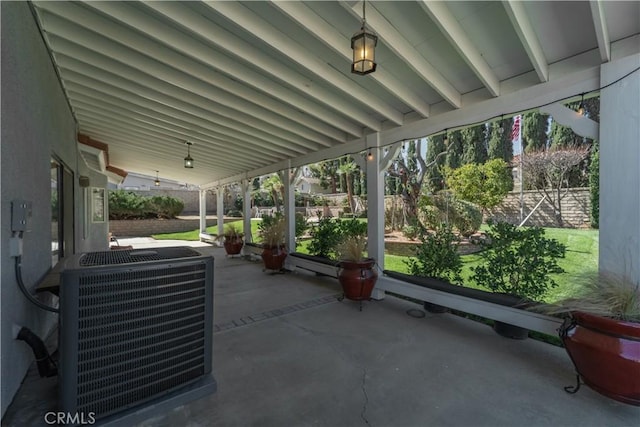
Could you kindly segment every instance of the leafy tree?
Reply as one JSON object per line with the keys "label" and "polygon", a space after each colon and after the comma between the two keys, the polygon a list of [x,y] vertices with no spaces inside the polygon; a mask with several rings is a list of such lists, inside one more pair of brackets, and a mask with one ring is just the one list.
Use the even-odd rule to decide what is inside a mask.
{"label": "leafy tree", "polygon": [[284,186],[280,177],[279,174],[276,173],[271,175],[266,179],[262,182],[262,186],[271,196],[275,207],[278,211],[280,205],[279,203],[284,200]]}
{"label": "leafy tree", "polygon": [[387,172],[392,177],[399,179],[399,190],[403,200],[403,214],[405,223],[412,225],[417,222],[418,210],[418,200],[422,190],[424,179],[429,168],[425,161],[420,154],[423,141],[424,140],[420,139],[409,142],[406,155],[399,155]]}
{"label": "leafy tree", "polygon": [[351,212],[355,214],[355,204],[353,195],[354,193],[353,187],[354,175],[359,169],[355,162],[348,156],[340,160],[342,161],[338,168],[337,173],[344,176],[346,181],[347,198]]}
{"label": "leafy tree", "polygon": [[542,195],[544,195],[552,206],[554,211],[557,225],[562,227],[563,223],[562,216],[562,200],[568,192],[569,186],[568,177],[570,172],[583,162],[589,154],[589,150],[587,146],[561,149],[553,149],[531,152],[523,157],[523,172],[525,180]]}
{"label": "leafy tree", "polygon": [[463,166],[457,169],[452,169],[446,168],[445,173],[446,177],[447,187],[459,198],[476,204],[481,207],[485,211],[497,205],[501,202],[512,187],[512,179],[508,164],[503,159],[492,159],[481,165],[470,163]]}
{"label": "leafy tree", "polygon": [[536,111],[523,114],[522,140],[525,153],[532,151],[537,151],[547,147],[547,132],[549,116],[545,114],[542,114]]}
{"label": "leafy tree", "polygon": [[461,134],[463,142],[463,146],[462,163],[465,164],[474,163],[481,164],[486,161],[488,157],[486,145],[486,126],[483,124],[477,126],[466,128],[461,131]]}
{"label": "leafy tree", "polygon": [[309,165],[309,169],[311,176],[320,180],[321,187],[326,189],[329,188],[332,193],[338,193],[338,177],[337,172],[339,165],[339,160],[333,159]]}

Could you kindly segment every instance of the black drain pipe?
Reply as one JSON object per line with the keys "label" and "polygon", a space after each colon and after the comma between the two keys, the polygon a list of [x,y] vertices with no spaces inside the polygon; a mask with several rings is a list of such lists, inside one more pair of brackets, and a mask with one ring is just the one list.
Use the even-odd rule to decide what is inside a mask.
{"label": "black drain pipe", "polygon": [[22,327],[19,332],[16,338],[17,340],[21,340],[27,343],[31,348],[35,356],[40,377],[51,377],[57,375],[57,366],[49,354],[42,340],[30,330],[26,327]]}

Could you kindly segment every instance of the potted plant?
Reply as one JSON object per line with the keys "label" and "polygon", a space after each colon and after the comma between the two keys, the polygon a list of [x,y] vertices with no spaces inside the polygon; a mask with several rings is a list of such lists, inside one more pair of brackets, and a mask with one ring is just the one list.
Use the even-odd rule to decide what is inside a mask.
{"label": "potted plant", "polygon": [[259,226],[259,232],[262,239],[263,247],[263,251],[261,255],[264,263],[265,269],[278,271],[282,270],[287,253],[285,246],[285,237],[286,225],[285,218],[279,213],[273,216],[264,216]]}
{"label": "potted plant", "polygon": [[604,272],[599,274],[594,272],[578,277],[576,286],[578,290],[576,296],[557,302],[555,307],[543,310],[548,314],[563,314],[567,316],[558,333],[577,371],[578,383],[575,387],[566,387],[567,392],[574,393],[578,391],[581,378],[584,383],[596,391],[610,398],[629,404],[640,406],[640,281],[634,281],[625,276]]}
{"label": "potted plant", "polygon": [[351,300],[360,301],[371,299],[371,294],[377,280],[378,275],[375,269],[376,262],[373,258],[365,257],[367,241],[367,224],[356,219],[342,222],[342,237],[336,248],[336,252],[339,260],[338,267],[339,265],[338,279],[343,289],[343,297]]}
{"label": "potted plant", "polygon": [[244,243],[243,240],[244,234],[240,230],[233,222],[224,226],[223,235],[223,245],[228,256],[229,255],[235,255],[240,254]]}

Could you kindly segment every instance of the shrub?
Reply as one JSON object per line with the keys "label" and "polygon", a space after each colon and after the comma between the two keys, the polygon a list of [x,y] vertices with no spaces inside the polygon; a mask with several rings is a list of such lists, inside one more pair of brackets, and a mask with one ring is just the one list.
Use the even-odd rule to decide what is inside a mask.
{"label": "shrub", "polygon": [[366,238],[367,234],[367,223],[358,220],[354,218],[347,220],[343,220],[327,217],[321,217],[316,225],[312,226],[310,233],[311,239],[308,248],[311,255],[320,256],[333,259],[338,257],[338,248],[343,241],[353,237]]}
{"label": "shrub", "polygon": [[184,204],[182,201],[172,197],[166,196],[155,196],[148,198],[145,208],[149,210],[147,212],[147,217],[152,217],[156,216],[160,218],[170,219],[175,217],[181,213],[184,208]]}
{"label": "shrub", "polygon": [[479,230],[482,223],[482,211],[474,204],[464,200],[455,200],[454,205],[453,225],[465,238],[470,236]]}
{"label": "shrub", "polygon": [[420,227],[417,225],[407,225],[403,228],[402,232],[404,236],[408,239],[412,240],[416,240],[420,233]]}
{"label": "shrub", "polygon": [[309,227],[309,225],[305,217],[302,213],[296,213],[295,216],[295,230],[296,246],[298,245],[298,241],[300,237],[301,237],[305,234]]}
{"label": "shrub", "polygon": [[454,195],[448,192],[441,192],[437,194],[429,197],[423,197],[419,204],[420,209],[419,218],[427,228],[436,229],[443,223],[448,223],[457,230],[462,235],[467,237],[473,234],[479,230],[482,223],[482,213],[479,207],[468,201],[456,199]]}
{"label": "shrub", "polygon": [[416,247],[415,256],[404,262],[408,265],[410,274],[423,277],[431,277],[440,279],[459,284],[462,280],[461,276],[462,262],[457,249],[458,237],[452,232],[451,227],[439,223],[434,232],[422,230],[420,234],[420,238],[421,244]]}
{"label": "shrub", "polygon": [[317,224],[312,226],[310,231],[311,239],[308,248],[311,255],[319,256],[329,258],[335,258],[335,248],[340,240],[340,226],[339,221],[333,218],[321,216]]}
{"label": "shrub", "polygon": [[487,234],[487,242],[482,244],[486,249],[481,254],[485,264],[471,269],[474,273],[472,278],[477,284],[493,291],[511,294],[534,301],[540,300],[549,288],[557,287],[557,283],[549,275],[553,273],[560,273],[565,271],[558,265],[558,259],[565,256],[566,246],[553,239],[544,238],[544,228],[535,227],[519,228],[506,222],[490,223],[490,228]]}

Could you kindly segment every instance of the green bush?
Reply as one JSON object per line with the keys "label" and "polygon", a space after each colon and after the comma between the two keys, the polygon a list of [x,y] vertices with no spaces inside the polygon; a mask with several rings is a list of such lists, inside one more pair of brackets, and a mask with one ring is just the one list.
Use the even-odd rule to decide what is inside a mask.
{"label": "green bush", "polygon": [[465,238],[470,236],[479,230],[482,223],[483,216],[481,210],[473,203],[463,200],[455,200],[454,205],[453,225]]}
{"label": "green bush", "polygon": [[148,198],[146,207],[149,211],[147,213],[148,217],[154,217],[154,215],[160,218],[170,219],[174,218],[180,214],[184,208],[184,204],[182,201],[172,197],[166,196],[154,196],[149,198]]}
{"label": "green bush", "polygon": [[420,227],[417,225],[407,225],[403,227],[402,232],[404,236],[408,239],[412,240],[416,240],[420,233]]}
{"label": "green bush", "polygon": [[490,223],[490,227],[487,233],[487,242],[482,244],[486,248],[481,254],[484,264],[472,269],[473,273],[472,279],[479,285],[496,292],[512,294],[528,300],[540,301],[549,288],[557,287],[557,283],[551,278],[549,274],[565,272],[558,264],[558,259],[564,257],[566,249],[564,245],[553,239],[544,238],[544,228],[534,227],[519,228],[506,222]]}
{"label": "green bush", "polygon": [[458,237],[452,232],[451,228],[441,223],[436,228],[434,232],[422,230],[420,234],[420,238],[421,244],[416,247],[415,257],[410,258],[404,262],[408,265],[410,274],[422,277],[431,277],[440,279],[459,284],[462,282],[461,274],[462,266],[462,262],[457,249]]}
{"label": "green bush", "polygon": [[429,197],[423,197],[419,203],[420,212],[419,217],[426,228],[433,229],[437,229],[441,223],[448,223],[463,236],[468,237],[478,231],[482,223],[482,212],[478,206],[470,202],[458,199],[452,194],[448,192],[441,192],[437,194]]}
{"label": "green bush", "polygon": [[349,237],[367,236],[367,223],[358,220],[354,218],[348,220],[344,220],[328,217],[321,217],[316,225],[312,226],[310,231],[311,239],[308,246],[309,254],[333,259],[337,259],[337,254],[336,249],[341,242]]}
{"label": "green bush", "polygon": [[145,197],[130,191],[120,190],[109,191],[109,219],[115,220],[161,218],[169,219],[174,218],[181,213],[184,208],[184,203],[176,198],[165,196],[161,196]]}
{"label": "green bush", "polygon": [[336,256],[335,249],[341,238],[340,227],[339,220],[329,217],[320,217],[318,223],[312,226],[310,232],[311,239],[308,246],[309,253],[312,255],[329,258],[333,258]]}

